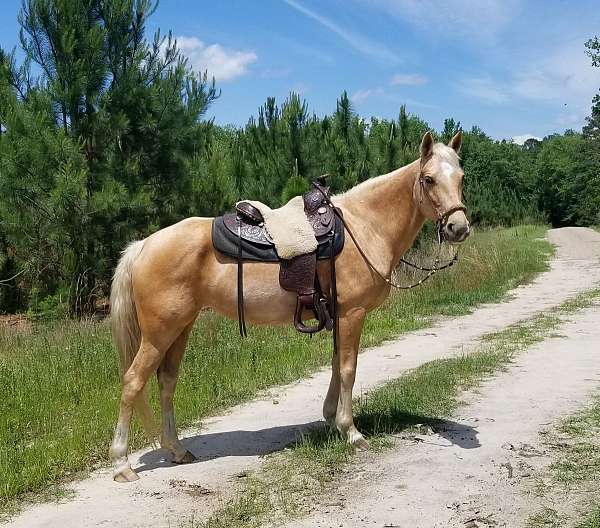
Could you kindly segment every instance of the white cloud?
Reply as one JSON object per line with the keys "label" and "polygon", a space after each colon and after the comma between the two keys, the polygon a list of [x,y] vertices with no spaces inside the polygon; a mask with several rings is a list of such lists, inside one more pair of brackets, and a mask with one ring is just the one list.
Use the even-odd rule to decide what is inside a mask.
{"label": "white cloud", "polygon": [[441,2],[437,0],[361,0],[362,2],[380,9],[391,15],[408,23],[427,33],[435,35],[466,37],[481,40],[492,40],[514,17],[518,16],[518,0],[454,0],[450,2]]}
{"label": "white cloud", "polygon": [[583,98],[588,105],[600,85],[600,70],[592,66],[589,57],[585,55],[581,41],[577,41],[563,45],[540,60],[530,64],[516,75],[514,91],[517,95],[534,100],[556,101],[564,103],[574,102]]}
{"label": "white cloud", "polygon": [[308,8],[296,0],[284,0],[284,2],[294,9],[323,26],[338,36],[356,50],[364,54],[392,63],[396,63],[401,60],[397,55],[386,47],[367,38],[359,34],[343,28],[328,18]]}
{"label": "white cloud", "polygon": [[424,75],[416,73],[411,74],[396,74],[391,78],[390,83],[392,86],[403,85],[413,85],[413,86],[426,84],[428,82],[428,78]]}
{"label": "white cloud", "polygon": [[515,66],[508,80],[501,81],[488,76],[463,79],[458,86],[459,91],[468,96],[477,98],[489,104],[498,104],[524,102],[534,103],[548,108],[556,124],[565,127],[577,128],[583,125],[585,118],[590,113],[591,101],[600,86],[600,69],[592,67],[579,38],[578,40],[564,43],[554,50],[546,50],[542,58],[537,60],[529,60],[521,66]]}
{"label": "white cloud", "polygon": [[411,107],[418,107],[420,108],[435,109],[439,107],[410,98],[408,98],[400,94],[387,91],[382,87],[374,87],[376,88],[361,89],[356,91],[350,96],[350,100],[355,104],[359,105],[368,99],[373,97],[377,97],[395,105],[405,104]]}
{"label": "white cloud", "polygon": [[459,89],[462,93],[468,96],[477,98],[487,103],[496,104],[506,103],[509,100],[510,96],[507,89],[490,77],[478,77],[476,78],[468,78],[464,79],[460,82]]}
{"label": "white cloud", "polygon": [[577,38],[564,42],[549,52],[543,53],[543,58],[533,61],[515,75],[514,92],[516,96],[540,103],[544,103],[554,109],[555,123],[563,127],[578,128],[582,126],[590,112],[592,98],[597,94],[600,86],[600,69],[593,66],[582,45],[584,38]]}
{"label": "white cloud", "polygon": [[377,88],[359,90],[353,93],[350,98],[352,102],[356,104],[360,104],[368,99],[373,96],[383,96],[385,92],[384,92],[383,88],[379,87]]}
{"label": "white cloud", "polygon": [[177,44],[183,55],[187,57],[190,65],[195,71],[203,71],[207,70],[209,77],[214,76],[217,81],[230,81],[247,73],[249,65],[253,63],[257,60],[257,55],[252,51],[244,51],[232,50],[225,48],[219,44],[206,45],[202,41],[195,37],[177,36]]}
{"label": "white cloud", "polygon": [[564,111],[560,112],[556,120],[557,123],[563,126],[571,128],[581,125],[585,120],[585,118],[591,113],[587,110],[576,112],[572,112]]}
{"label": "white cloud", "polygon": [[518,145],[522,145],[529,139],[534,139],[538,141],[539,141],[543,139],[539,137],[532,134],[520,134],[522,135],[517,135],[512,137],[512,141],[516,144]]}

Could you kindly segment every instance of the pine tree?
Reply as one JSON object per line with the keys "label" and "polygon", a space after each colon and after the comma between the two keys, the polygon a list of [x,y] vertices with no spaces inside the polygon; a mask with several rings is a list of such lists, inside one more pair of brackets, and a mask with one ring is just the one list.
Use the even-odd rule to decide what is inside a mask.
{"label": "pine tree", "polygon": [[[27,58],[22,68],[15,68],[12,58],[2,55],[0,122],[4,124],[1,148],[2,229],[9,244],[21,255],[20,265],[27,269],[32,292],[38,297],[58,295],[68,300],[69,311],[80,315],[95,310],[96,299],[107,294],[110,273],[125,242],[193,213],[193,204],[188,201],[199,173],[191,169],[188,161],[199,155],[209,156],[211,124],[201,122],[206,109],[219,94],[212,81],[191,71],[170,35],[164,38],[157,32],[151,42],[145,39],[145,24],[158,4],[149,0],[25,0],[19,17],[21,44]],[[42,75],[32,82],[28,62],[36,62]]]}

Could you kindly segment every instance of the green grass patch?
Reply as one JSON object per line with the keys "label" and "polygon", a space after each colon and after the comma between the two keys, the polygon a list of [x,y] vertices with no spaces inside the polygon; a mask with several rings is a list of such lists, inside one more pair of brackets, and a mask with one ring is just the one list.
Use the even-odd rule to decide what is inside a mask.
{"label": "green grass patch", "polygon": [[[515,354],[544,339],[564,321],[564,317],[590,305],[600,294],[600,289],[579,295],[554,309],[485,336],[476,350],[469,354],[454,358],[431,361],[370,392],[367,397],[356,400],[354,412],[357,427],[368,436],[376,450],[390,446],[389,435],[398,433],[415,426],[434,429],[444,427],[445,420],[459,405],[462,392],[475,387],[509,363]],[[341,438],[323,429],[310,434],[293,449],[272,456],[259,471],[249,477],[249,482],[242,486],[237,497],[203,523],[197,524],[198,528],[234,527],[241,526],[258,527],[268,520],[281,519],[304,512],[307,504],[311,504],[330,489],[332,483],[344,473],[355,458],[354,450]],[[537,526],[562,526],[553,522],[555,517],[551,510],[545,510],[536,517]]]}
{"label": "green grass patch", "polygon": [[594,510],[586,516],[586,518],[582,523],[577,524],[576,528],[600,528],[600,506],[596,506]]}
{"label": "green grass patch", "polygon": [[[107,323],[60,322],[34,325],[31,331],[0,331],[0,383],[4,396],[0,401],[0,510],[14,506],[15,500],[69,478],[78,473],[107,463],[107,452],[116,419],[120,389],[117,362]],[[192,332],[175,398],[179,426],[184,426],[252,397],[266,388],[298,379],[329,363],[331,354],[331,337],[324,333],[310,340],[289,328],[250,328],[250,337],[243,341],[238,337],[237,323],[209,313],[202,316]],[[447,272],[440,273],[417,289],[392,295],[384,305],[367,317],[362,346],[373,346],[404,332],[428,326],[436,315],[463,315],[480,303],[500,300],[509,289],[546,269],[551,246],[543,239],[545,228],[538,226],[523,226],[477,232],[461,250],[461,262]],[[132,432],[132,447],[141,447],[147,442],[135,426]],[[156,406],[156,391],[153,386],[153,398]]]}
{"label": "green grass patch", "polygon": [[563,520],[556,510],[545,506],[544,508],[529,518],[527,522],[527,528],[561,528],[563,525]]}
{"label": "green grass patch", "polygon": [[[561,497],[561,503],[570,509],[563,514],[564,522],[558,526],[574,526],[578,528],[600,528],[600,489],[598,485],[600,481],[600,394],[598,392],[589,406],[564,420],[557,429],[546,441],[554,449],[556,461],[549,468],[550,485],[543,486],[538,490],[542,496],[548,495]],[[530,521],[531,527],[545,526]]]}
{"label": "green grass patch", "polygon": [[[557,520],[553,523],[543,521],[548,515],[547,508],[529,518],[529,527],[552,526],[561,527],[567,525],[579,528],[600,528],[600,489],[597,484],[600,480],[600,394],[598,394],[589,406],[564,420],[557,429],[546,441],[555,451],[557,460],[550,466],[549,475],[553,485],[538,486],[538,491],[541,495],[554,494],[557,487],[564,499],[565,494],[573,496],[574,500],[561,502],[575,507],[559,517],[557,512],[553,510]],[[562,305],[567,312],[590,306],[600,294],[600,290],[596,289],[576,297]],[[568,520],[574,516],[578,518]]]}

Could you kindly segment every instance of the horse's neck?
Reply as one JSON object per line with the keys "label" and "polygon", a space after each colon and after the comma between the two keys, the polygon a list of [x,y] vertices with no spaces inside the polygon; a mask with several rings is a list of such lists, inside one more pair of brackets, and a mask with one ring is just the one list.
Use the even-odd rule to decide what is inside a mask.
{"label": "horse's neck", "polygon": [[425,220],[413,198],[413,189],[418,168],[418,161],[390,173],[364,182],[339,198],[339,205],[351,213],[354,222],[365,228],[364,233],[376,233],[377,244],[356,232],[357,240],[369,255],[377,254],[377,259],[382,267],[381,272],[389,274],[398,264],[403,254],[413,243]]}

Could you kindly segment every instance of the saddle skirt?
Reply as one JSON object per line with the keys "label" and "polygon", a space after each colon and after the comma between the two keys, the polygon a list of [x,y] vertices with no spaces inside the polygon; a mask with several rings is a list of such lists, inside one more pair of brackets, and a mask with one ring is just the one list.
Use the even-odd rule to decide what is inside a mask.
{"label": "saddle skirt", "polygon": [[[341,252],[344,244],[344,230],[340,220],[335,215],[332,209],[324,203],[323,196],[314,188],[302,197],[296,197],[281,208],[272,210],[260,202],[247,201],[263,214],[264,222],[257,223],[242,217],[238,223],[238,214],[228,213],[214,219],[212,229],[213,246],[217,251],[233,258],[239,258],[239,246],[238,227],[241,231],[242,259],[249,261],[275,262],[311,252],[316,250],[318,259],[322,260],[330,257],[330,245],[335,256]],[[299,237],[295,234],[300,230],[304,241],[312,241],[312,243],[298,243]],[[310,237],[305,233],[308,225],[311,230]],[[291,221],[301,226],[291,225]],[[299,211],[304,217],[298,216]],[[276,242],[275,237],[280,237]]]}
{"label": "saddle skirt", "polygon": [[[243,261],[279,262],[279,284],[282,289],[297,294],[293,322],[299,332],[311,334],[326,328],[331,331],[335,328],[336,306],[335,256],[344,248],[344,227],[338,210],[334,208],[329,197],[329,189],[321,183],[313,183],[313,188],[302,196],[294,198],[280,209],[274,210],[259,202],[242,201],[236,204],[236,213],[215,218],[212,227],[212,239],[214,248],[219,252],[237,260],[237,288],[240,335],[247,336],[244,309]],[[329,293],[322,290],[317,271],[317,259],[330,259],[331,284]],[[305,312],[312,312],[319,323],[309,327],[302,321]]]}

